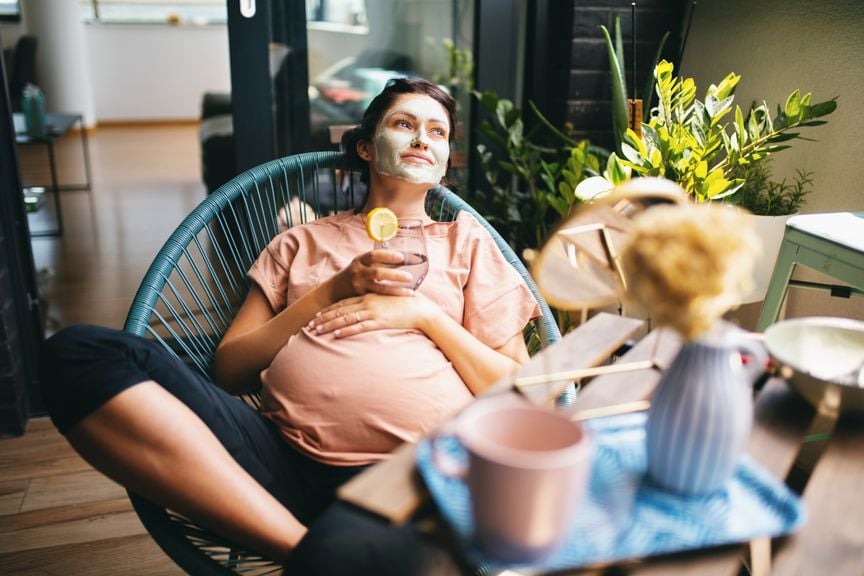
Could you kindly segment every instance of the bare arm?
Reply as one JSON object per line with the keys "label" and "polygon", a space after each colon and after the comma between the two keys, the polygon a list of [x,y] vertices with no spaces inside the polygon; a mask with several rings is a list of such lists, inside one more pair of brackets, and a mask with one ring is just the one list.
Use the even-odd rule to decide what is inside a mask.
{"label": "bare arm", "polygon": [[496,349],[487,346],[459,323],[447,315],[431,301],[420,295],[408,298],[396,298],[374,294],[367,295],[343,300],[323,310],[309,325],[320,334],[333,332],[336,337],[348,337],[363,332],[386,328],[399,328],[416,329],[422,331],[441,349],[473,394],[477,395],[502,378],[512,373],[530,358],[521,333],[512,336],[504,345]]}
{"label": "bare arm", "polygon": [[497,381],[515,372],[519,366],[528,361],[529,355],[521,332],[514,335],[501,347],[493,349],[483,343],[461,325],[439,310],[439,313],[426,319],[420,329],[429,336],[449,359],[460,376],[474,395],[480,394]]}

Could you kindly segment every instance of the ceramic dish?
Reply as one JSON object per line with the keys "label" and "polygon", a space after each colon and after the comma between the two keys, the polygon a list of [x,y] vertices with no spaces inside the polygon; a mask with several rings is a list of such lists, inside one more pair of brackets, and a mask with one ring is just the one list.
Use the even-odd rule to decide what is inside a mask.
{"label": "ceramic dish", "polygon": [[779,373],[797,391],[817,408],[864,414],[864,322],[844,318],[822,317],[808,317],[781,321],[768,327],[765,331],[765,345],[775,362],[779,364]]}

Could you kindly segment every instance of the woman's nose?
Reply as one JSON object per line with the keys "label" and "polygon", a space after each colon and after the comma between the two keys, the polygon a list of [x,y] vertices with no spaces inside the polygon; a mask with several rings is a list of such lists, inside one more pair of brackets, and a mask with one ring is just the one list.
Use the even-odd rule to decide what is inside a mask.
{"label": "woman's nose", "polygon": [[423,139],[421,134],[421,136],[416,136],[412,139],[411,143],[411,147],[416,148],[428,148],[428,143]]}

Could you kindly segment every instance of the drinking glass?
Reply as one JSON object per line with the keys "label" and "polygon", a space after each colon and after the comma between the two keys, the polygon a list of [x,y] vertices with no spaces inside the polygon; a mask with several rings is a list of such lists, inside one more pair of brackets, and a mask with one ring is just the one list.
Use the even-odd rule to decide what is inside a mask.
{"label": "drinking glass", "polygon": [[402,263],[391,265],[394,267],[410,273],[413,279],[409,282],[397,282],[391,281],[381,282],[392,286],[405,287],[417,290],[428,272],[428,258],[422,219],[403,219],[399,221],[397,234],[389,240],[375,243],[374,249],[392,250],[402,253],[404,258]]}

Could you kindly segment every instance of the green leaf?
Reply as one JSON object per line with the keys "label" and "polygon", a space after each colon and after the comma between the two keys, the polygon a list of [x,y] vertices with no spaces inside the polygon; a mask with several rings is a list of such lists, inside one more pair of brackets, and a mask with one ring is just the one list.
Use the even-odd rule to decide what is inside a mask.
{"label": "green leaf", "polygon": [[747,140],[747,133],[744,121],[743,114],[740,107],[736,105],[735,110],[735,117],[734,121],[735,125],[735,131],[737,135],[739,142],[743,145]]}
{"label": "green leaf", "polygon": [[607,46],[607,51],[610,64],[610,70],[612,85],[612,97],[613,127],[616,138],[616,142],[620,143],[623,139],[623,135],[627,128],[628,124],[628,118],[626,88],[623,69],[620,65],[608,31],[605,27],[601,25],[601,29]]}
{"label": "green leaf", "polygon": [[503,161],[499,161],[498,165],[504,170],[512,174],[517,175],[519,174],[519,171],[515,165],[509,162]]}
{"label": "green leaf", "polygon": [[511,144],[516,147],[520,147],[522,143],[524,126],[521,119],[517,119],[508,130],[508,139]]}
{"label": "green leaf", "polygon": [[506,149],[506,141],[497,130],[495,130],[493,126],[487,122],[482,122],[478,127],[478,131],[484,136],[488,138],[501,147]]}
{"label": "green leaf", "polygon": [[[496,112],[498,101],[497,94],[493,91],[484,91],[479,97],[481,103],[486,110],[492,113]],[[475,92],[475,96],[479,93]]]}
{"label": "green leaf", "polygon": [[609,158],[607,165],[608,179],[615,185],[621,184],[629,179],[632,171],[620,161],[615,153],[612,153]]}
{"label": "green leaf", "polygon": [[727,190],[732,185],[726,178],[722,176],[722,169],[718,169],[719,175],[715,178],[709,178],[705,181],[708,186],[705,194],[709,200],[713,198]]}
{"label": "green leaf", "polygon": [[521,110],[515,107],[511,107],[505,114],[505,118],[506,126],[510,126],[517,120],[521,118]]}
{"label": "green leaf", "polygon": [[550,197],[548,200],[551,207],[562,217],[566,216],[569,212],[569,204],[563,200],[559,198]]}
{"label": "green leaf", "polygon": [[810,118],[815,118],[827,115],[835,111],[837,107],[836,99],[831,100],[815,104],[810,108]]}
{"label": "green leaf", "polygon": [[[730,96],[722,100],[714,100],[713,107],[714,108],[707,110],[711,118],[711,126],[718,124],[721,119],[729,112],[734,101],[734,96]],[[708,103],[706,100],[706,109],[708,109]]]}
{"label": "green leaf", "polygon": [[789,118],[793,121],[797,121],[800,117],[802,112],[800,97],[800,93],[798,89],[796,89],[788,96],[784,108],[784,112],[788,118]]}
{"label": "green leaf", "polygon": [[[613,31],[614,37],[616,58],[618,63],[618,66],[622,73],[626,71],[623,43],[621,28],[620,15],[619,13],[615,13],[613,24]],[[625,83],[625,96],[626,94],[626,81]]]}
{"label": "green leaf", "polygon": [[624,141],[621,146],[622,155],[628,160],[633,163],[640,165],[644,163],[643,156],[634,148],[630,145]]}
{"label": "green leaf", "polygon": [[715,194],[712,198],[714,200],[718,200],[729,196],[733,194],[739,190],[745,183],[745,179],[735,179],[730,181],[727,188],[723,192]]}
{"label": "green leaf", "polygon": [[497,102],[497,105],[495,111],[498,120],[500,124],[505,127],[509,127],[510,123],[507,122],[507,118],[508,114],[513,108],[513,104],[510,100],[502,99]]}
{"label": "green leaf", "polygon": [[708,173],[708,165],[706,161],[703,160],[698,163],[694,172],[695,177],[699,179],[705,179]]}
{"label": "green leaf", "polygon": [[709,93],[713,92],[718,100],[722,100],[727,98],[734,94],[735,89],[741,77],[733,72],[731,72],[715,87],[712,85],[709,89]]}

